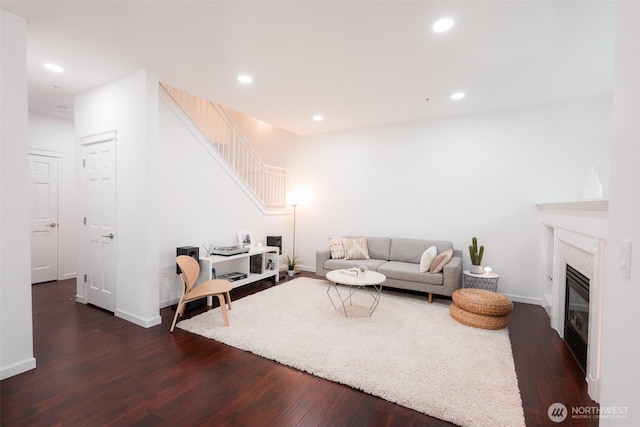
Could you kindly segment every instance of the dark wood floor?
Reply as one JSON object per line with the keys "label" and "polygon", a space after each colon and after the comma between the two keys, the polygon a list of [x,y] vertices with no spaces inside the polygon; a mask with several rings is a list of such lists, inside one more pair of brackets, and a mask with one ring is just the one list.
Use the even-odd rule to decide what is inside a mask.
{"label": "dark wood floor", "polygon": [[[347,387],[324,380],[217,342],[177,329],[171,334],[169,328],[174,312],[171,308],[161,310],[162,325],[147,329],[136,326],[99,309],[74,302],[75,280],[33,285],[34,352],[38,368],[1,382],[0,425],[5,426],[151,426],[155,425],[314,426],[442,426],[450,424]],[[583,374],[560,338],[549,327],[549,319],[541,307],[516,303],[509,329],[527,425],[532,426],[559,425],[550,422],[546,412],[551,403],[560,402],[568,408],[595,405],[587,396]],[[274,286],[269,280],[235,289],[231,297],[235,299]],[[597,425],[597,420],[577,420],[569,418],[562,425]],[[196,308],[185,313],[189,317],[203,310]]]}

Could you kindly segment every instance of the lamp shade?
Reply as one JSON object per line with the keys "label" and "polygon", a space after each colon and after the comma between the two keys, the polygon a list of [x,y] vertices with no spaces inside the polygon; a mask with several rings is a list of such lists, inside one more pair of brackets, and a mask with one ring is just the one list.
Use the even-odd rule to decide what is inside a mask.
{"label": "lamp shade", "polygon": [[291,192],[287,195],[287,203],[292,206],[297,206],[301,205],[305,203],[307,199],[307,195],[306,192],[300,190],[296,190]]}

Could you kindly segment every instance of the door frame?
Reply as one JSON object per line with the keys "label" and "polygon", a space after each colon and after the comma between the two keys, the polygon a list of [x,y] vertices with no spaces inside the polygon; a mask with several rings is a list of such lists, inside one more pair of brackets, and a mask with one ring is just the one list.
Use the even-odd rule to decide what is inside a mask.
{"label": "door frame", "polygon": [[[87,230],[84,223],[84,219],[87,215],[86,208],[86,195],[85,188],[86,170],[83,165],[83,154],[86,145],[103,142],[113,141],[116,154],[115,158],[116,180],[116,192],[115,196],[117,201],[117,129],[96,134],[79,137],[77,147],[77,195],[78,217],[78,266],[76,302],[88,304],[88,283],[83,279],[87,273],[87,265],[86,254],[84,250],[87,234]],[[117,255],[114,264],[114,277],[117,277]],[[118,291],[114,283],[114,294]],[[115,223],[117,229],[117,214]],[[114,314],[117,306],[114,309]],[[117,302],[117,296],[115,300]]]}

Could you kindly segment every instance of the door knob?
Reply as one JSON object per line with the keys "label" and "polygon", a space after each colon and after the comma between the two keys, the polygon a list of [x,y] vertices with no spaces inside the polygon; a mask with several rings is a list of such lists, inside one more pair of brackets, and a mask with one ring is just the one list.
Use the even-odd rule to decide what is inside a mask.
{"label": "door knob", "polygon": [[47,225],[45,225],[50,227],[52,228],[54,228],[58,225],[56,223],[52,223]]}
{"label": "door knob", "polygon": [[107,238],[112,239],[114,238],[114,234],[113,233],[109,233],[111,234],[101,236]]}

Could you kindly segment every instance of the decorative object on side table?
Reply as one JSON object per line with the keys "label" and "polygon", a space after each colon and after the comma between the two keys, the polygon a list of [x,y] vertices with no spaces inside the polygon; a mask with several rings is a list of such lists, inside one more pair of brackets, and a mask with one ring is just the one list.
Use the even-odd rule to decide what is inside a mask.
{"label": "decorative object on side table", "polygon": [[213,244],[206,246],[204,244],[202,245],[205,250],[205,253],[207,257],[211,256],[212,255],[215,248]]}
{"label": "decorative object on side table", "polygon": [[477,237],[472,237],[472,243],[469,247],[470,257],[472,265],[469,272],[476,274],[482,274],[483,272],[482,266],[481,264],[484,251],[484,246],[482,245],[478,250]]}
{"label": "decorative object on side table", "polygon": [[598,174],[595,168],[596,167],[592,167],[583,191],[583,199],[590,200],[601,199],[603,196],[603,188],[601,183],[598,177]]}
{"label": "decorative object on side table", "polygon": [[253,245],[253,241],[250,230],[240,230],[242,231],[238,231],[238,242],[239,246],[246,247],[252,247]]}

